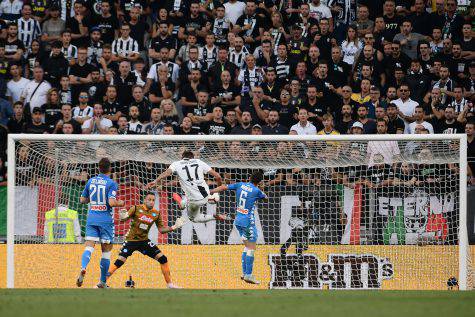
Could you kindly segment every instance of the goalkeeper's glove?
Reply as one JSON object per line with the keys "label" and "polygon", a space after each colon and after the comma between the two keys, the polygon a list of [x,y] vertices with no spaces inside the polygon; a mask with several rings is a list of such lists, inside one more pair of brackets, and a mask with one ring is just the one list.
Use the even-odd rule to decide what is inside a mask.
{"label": "goalkeeper's glove", "polygon": [[181,218],[178,218],[173,226],[171,226],[171,229],[174,230],[181,228],[185,223],[185,218],[183,217],[179,217]]}
{"label": "goalkeeper's glove", "polygon": [[119,212],[119,216],[120,220],[126,220],[129,216],[127,209],[120,209]]}

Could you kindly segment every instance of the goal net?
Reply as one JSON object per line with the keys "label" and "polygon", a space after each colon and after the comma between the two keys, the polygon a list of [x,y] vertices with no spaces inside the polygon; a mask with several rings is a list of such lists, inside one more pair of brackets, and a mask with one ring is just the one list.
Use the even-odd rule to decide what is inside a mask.
{"label": "goal net", "polygon": [[[423,289],[472,288],[472,264],[475,251],[468,246],[466,222],[466,141],[465,136],[308,136],[187,136],[183,137],[155,136],[47,136],[9,135],[8,286],[23,288],[73,288],[80,268],[88,206],[79,204],[79,198],[88,179],[98,174],[98,160],[107,156],[112,162],[112,177],[119,185],[118,198],[126,201],[126,207],[142,203],[146,192],[144,185],[152,181],[187,149],[214,168],[222,176],[225,183],[246,182],[253,171],[262,170],[264,174],[263,190],[269,198],[258,203],[255,214],[258,235],[253,274],[262,284],[252,286],[240,280],[242,242],[232,220],[202,223],[188,222],[176,232],[161,235],[154,226],[148,238],[160,248],[169,260],[173,282],[185,288],[208,289],[273,288],[348,289]],[[137,288],[162,288],[166,286],[157,262],[137,252],[110,279],[111,288],[122,288],[131,275]],[[160,211],[163,222],[171,226],[182,213],[171,198],[173,193],[182,193],[177,178],[170,177],[156,194],[155,208]],[[219,204],[209,204],[200,211],[206,214],[225,213],[234,218],[236,210],[235,192],[223,192]],[[100,247],[96,246],[89,265],[84,287],[93,287],[99,280]],[[115,260],[129,226],[129,222],[121,222],[115,210],[115,235],[111,263]],[[210,188],[216,187],[209,178]]]}

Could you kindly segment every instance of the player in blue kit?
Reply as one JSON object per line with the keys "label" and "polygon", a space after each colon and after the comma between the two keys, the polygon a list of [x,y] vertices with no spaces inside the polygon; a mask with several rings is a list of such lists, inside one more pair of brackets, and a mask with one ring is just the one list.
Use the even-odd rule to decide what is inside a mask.
{"label": "player in blue kit", "polygon": [[80,203],[85,204],[89,203],[88,213],[86,227],[85,249],[82,255],[81,264],[81,270],[76,282],[78,287],[82,286],[86,272],[86,268],[89,262],[96,243],[101,242],[102,256],[100,262],[100,281],[97,285],[98,288],[106,288],[106,278],[110,263],[111,252],[114,235],[113,207],[124,207],[124,201],[116,199],[118,188],[117,183],[110,178],[111,164],[108,158],[102,158],[99,162],[99,170],[100,174],[89,179],[80,197]]}
{"label": "player in blue kit", "polygon": [[255,218],[254,214],[255,210],[255,204],[257,200],[267,198],[267,196],[257,187],[264,177],[261,171],[256,171],[251,175],[250,182],[246,183],[242,182],[228,185],[222,185],[210,191],[211,194],[227,190],[236,190],[236,195],[237,211],[234,223],[242,239],[245,246],[241,259],[243,276],[241,277],[245,282],[253,284],[259,284],[259,283],[252,274],[253,270],[254,255],[256,248],[256,243],[258,235],[255,223]]}

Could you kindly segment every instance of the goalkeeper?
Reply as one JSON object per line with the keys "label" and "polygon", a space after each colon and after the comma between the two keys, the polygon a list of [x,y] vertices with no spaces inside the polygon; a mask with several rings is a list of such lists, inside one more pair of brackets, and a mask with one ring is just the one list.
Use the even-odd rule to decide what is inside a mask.
{"label": "goalkeeper", "polygon": [[154,193],[148,193],[145,197],[143,205],[133,205],[129,210],[123,209],[119,211],[120,220],[124,221],[131,218],[130,228],[126,235],[125,240],[119,254],[118,258],[109,270],[107,279],[126,262],[127,258],[137,251],[154,259],[160,263],[162,272],[168,288],[180,288],[171,283],[171,276],[167,258],[157,246],[147,238],[150,229],[155,222],[160,233],[166,233],[177,230],[183,226],[184,222],[183,218],[178,218],[175,224],[171,227],[165,226],[162,221],[160,212],[154,209],[155,197]]}

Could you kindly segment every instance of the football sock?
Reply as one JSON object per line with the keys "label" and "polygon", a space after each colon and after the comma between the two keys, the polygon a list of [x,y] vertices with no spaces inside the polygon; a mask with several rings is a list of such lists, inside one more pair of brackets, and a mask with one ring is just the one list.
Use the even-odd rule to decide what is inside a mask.
{"label": "football sock", "polygon": [[171,276],[169,267],[168,262],[167,263],[161,264],[161,270],[165,280],[167,284],[167,285],[171,283]]}
{"label": "football sock", "polygon": [[118,259],[110,266],[109,271],[109,276],[111,275],[124,264],[124,262]]}
{"label": "football sock", "polygon": [[242,262],[242,274],[245,275],[246,273],[246,260],[247,250],[249,250],[245,247],[242,253],[241,264]]}
{"label": "football sock", "polygon": [[110,259],[111,253],[110,251],[108,252],[103,252],[102,255],[100,262],[100,273],[101,271],[100,280],[101,282],[105,283],[107,278],[107,274],[109,269],[110,263]]}
{"label": "football sock", "polygon": [[252,275],[254,259],[254,254],[255,250],[252,250],[248,249],[246,253],[246,275]]}
{"label": "football sock", "polygon": [[87,266],[91,258],[91,256],[94,250],[94,247],[87,246],[84,251],[82,255],[81,261],[81,265],[82,269],[86,269]]}

